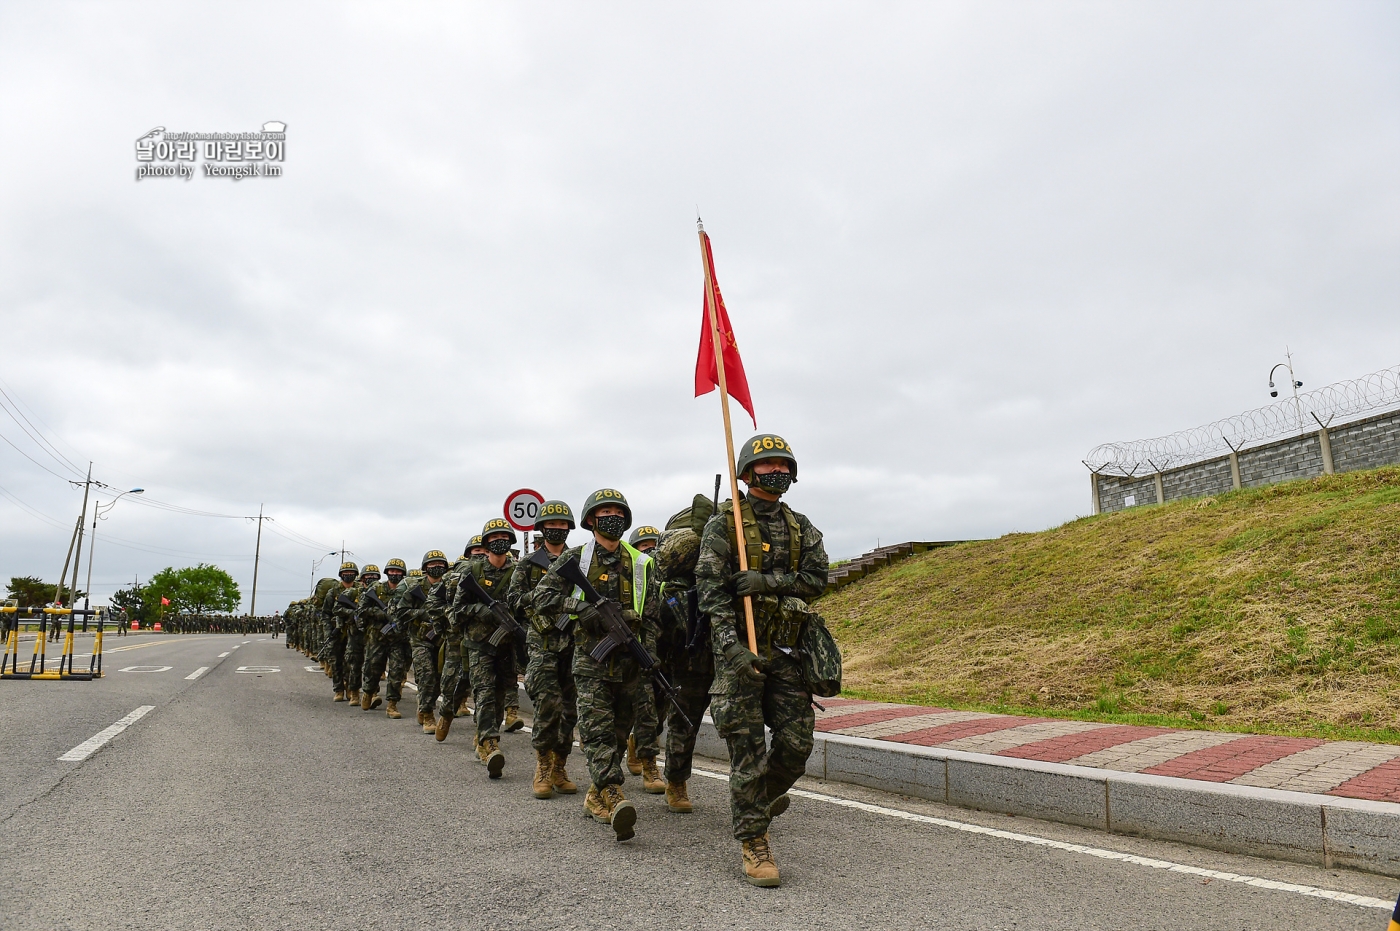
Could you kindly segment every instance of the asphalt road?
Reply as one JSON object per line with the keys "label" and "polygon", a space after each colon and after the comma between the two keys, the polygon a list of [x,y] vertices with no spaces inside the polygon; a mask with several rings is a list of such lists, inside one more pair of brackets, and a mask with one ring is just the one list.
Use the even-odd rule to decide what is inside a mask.
{"label": "asphalt road", "polygon": [[[212,636],[108,638],[107,678],[94,682],[0,681],[0,741],[5,757],[0,794],[0,926],[18,928],[548,929],[571,928],[1329,929],[1382,929],[1387,911],[1300,892],[1298,886],[1394,901],[1400,882],[1365,874],[1284,864],[954,808],[811,780],[771,833],[785,884],[777,890],[754,889],[743,882],[722,773],[693,780],[694,815],[674,815],[632,780],[626,791],[639,807],[637,838],[624,844],[581,814],[582,795],[538,801],[531,796],[528,734],[506,735],[506,777],[492,783],[470,753],[471,718],[461,719],[443,745],[420,732],[410,712],[400,722],[331,702],[330,682],[278,639]],[[1277,890],[1034,843],[1037,837],[1290,884]],[[150,710],[81,761],[58,758],[148,705]],[[973,833],[979,825],[1011,834]],[[583,782],[577,754],[570,772]]]}

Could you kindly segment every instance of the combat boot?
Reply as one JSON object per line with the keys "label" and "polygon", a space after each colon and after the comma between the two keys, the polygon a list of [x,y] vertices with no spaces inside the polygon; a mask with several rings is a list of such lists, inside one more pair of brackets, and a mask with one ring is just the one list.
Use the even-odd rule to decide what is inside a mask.
{"label": "combat boot", "polygon": [[785,793],[772,801],[769,806],[767,813],[770,820],[777,817],[785,812],[789,807],[791,800],[790,796]]}
{"label": "combat boot", "polygon": [[386,716],[392,719],[400,719],[402,716],[397,707],[397,702],[393,700],[389,700],[386,704]]}
{"label": "combat boot", "polygon": [[596,786],[590,785],[584,801],[584,812],[586,816],[590,816],[596,821],[608,824],[609,816],[601,795]]}
{"label": "combat boot", "polygon": [[615,832],[615,839],[620,842],[631,839],[635,834],[636,810],[632,803],[625,799],[619,787],[611,785],[599,791],[602,803],[608,816],[607,821]]}
{"label": "combat boot", "polygon": [[343,702],[347,700],[345,692],[341,691],[335,691],[333,701],[336,702]]}
{"label": "combat boot", "polygon": [[353,704],[359,704],[360,700],[360,693],[358,689],[351,689],[348,693],[348,700]]}
{"label": "combat boot", "polygon": [[750,884],[760,887],[777,887],[780,883],[779,872],[773,857],[767,833],[759,837],[742,842],[742,858],[746,879]]}
{"label": "combat boot", "polygon": [[477,743],[476,751],[479,759],[487,767],[489,778],[494,780],[501,777],[505,759],[499,748],[499,740],[495,738],[487,738]]}
{"label": "combat boot", "polygon": [[671,811],[679,813],[693,813],[693,805],[688,797],[687,783],[677,783],[667,782],[665,789],[667,805]]}
{"label": "combat boot", "polygon": [[641,775],[642,771],[642,764],[636,753],[636,743],[635,736],[629,735],[627,747],[627,756],[626,763],[628,771],[633,775]]}
{"label": "combat boot", "polygon": [[425,712],[420,710],[417,713],[417,723],[421,726],[425,725],[426,721],[426,717]]}
{"label": "combat boot", "polygon": [[578,786],[569,778],[566,768],[567,755],[554,751],[552,755],[552,767],[550,773],[550,779],[555,791],[564,794],[576,794]]}
{"label": "combat boot", "polygon": [[376,709],[382,702],[381,697],[376,693],[371,696],[369,708],[371,710]]}
{"label": "combat boot", "polygon": [[369,693],[366,692],[361,694],[360,701],[360,706],[363,711],[369,711],[371,707],[371,697]]}
{"label": "combat boot", "polygon": [[423,732],[430,735],[435,734],[438,726],[437,720],[431,711],[424,713],[423,724]]}
{"label": "combat boot", "polygon": [[453,718],[444,714],[437,719],[435,730],[436,740],[440,742],[445,740],[449,732]]}
{"label": "combat boot", "polygon": [[456,716],[472,716],[473,712],[468,699],[464,699],[457,708],[455,712]]}
{"label": "combat boot", "polygon": [[551,777],[553,754],[549,751],[543,751],[537,750],[537,766],[532,783],[533,796],[540,799],[551,798],[555,795]]}
{"label": "combat boot", "polygon": [[520,718],[518,714],[518,709],[513,708],[507,708],[502,725],[502,731],[508,733],[514,733],[524,727],[524,722]]}
{"label": "combat boot", "polygon": [[641,773],[644,791],[650,794],[660,794],[666,792],[666,783],[662,778],[657,766],[656,758],[641,758]]}

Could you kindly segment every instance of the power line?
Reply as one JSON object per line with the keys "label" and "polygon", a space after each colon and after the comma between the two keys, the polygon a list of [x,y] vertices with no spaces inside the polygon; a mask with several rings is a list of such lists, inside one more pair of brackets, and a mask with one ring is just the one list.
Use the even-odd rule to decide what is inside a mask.
{"label": "power line", "polygon": [[13,448],[27,459],[48,473],[64,481],[70,481],[67,477],[59,474],[38,461],[21,449],[7,437],[0,433],[0,439],[2,439]]}
{"label": "power line", "polygon": [[[0,404],[17,424],[37,443],[58,462],[70,469],[76,474],[83,474],[81,469],[61,452],[25,414],[22,405],[5,390],[6,384],[0,379],[0,394],[14,409],[13,414],[6,405]],[[17,412],[20,418],[14,417]],[[27,423],[29,429],[24,428]],[[24,419],[22,424],[19,418]]]}

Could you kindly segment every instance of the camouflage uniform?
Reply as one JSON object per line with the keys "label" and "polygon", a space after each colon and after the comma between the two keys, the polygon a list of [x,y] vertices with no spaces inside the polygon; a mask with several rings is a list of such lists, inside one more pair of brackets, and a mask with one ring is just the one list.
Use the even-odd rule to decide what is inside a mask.
{"label": "camouflage uniform", "polygon": [[[760,664],[767,678],[755,683],[737,674],[724,658],[724,651],[734,643],[746,643],[743,600],[735,595],[733,577],[739,568],[728,517],[733,503],[727,500],[705,526],[696,572],[700,611],[711,618],[711,640],[716,672],[711,690],[713,718],[717,729],[727,742],[731,763],[730,785],[733,834],[743,842],[767,835],[769,805],[800,778],[812,749],[815,719],[810,696],[796,661],[778,647],[795,645],[797,637],[790,618],[824,590],[829,567],[820,532],[803,516],[781,504],[748,497],[762,545],[747,544],[750,570],[761,571],[771,583],[770,593],[753,597]],[[792,546],[799,541],[799,561],[793,572]],[[765,724],[772,732],[771,747],[765,744]],[[783,600],[795,601],[784,610]],[[798,541],[793,541],[792,521]]]}
{"label": "camouflage uniform", "polygon": [[[326,637],[334,690],[338,693],[347,692],[347,674],[346,655],[347,643],[350,631],[355,625],[356,603],[361,587],[357,584],[346,585],[342,582],[327,592],[322,603],[322,613],[325,620]],[[342,595],[350,601],[348,605]],[[358,680],[354,684],[358,689]]]}
{"label": "camouflage uniform", "polygon": [[[634,699],[641,676],[640,668],[623,647],[616,648],[602,664],[593,660],[589,653],[603,639],[600,631],[575,622],[573,674],[577,689],[579,737],[595,788],[623,785],[626,744],[635,719]],[[648,559],[640,554],[634,557],[623,542],[613,554],[600,545],[591,546],[593,557],[583,571],[601,596],[619,601],[637,638],[654,654],[659,611],[655,573],[647,568],[640,616],[635,611],[635,599],[623,591],[633,586],[633,559]],[[536,588],[533,603],[541,617],[559,617],[573,589],[554,570],[571,556],[580,558],[585,546],[567,549]]]}
{"label": "camouflage uniform", "polygon": [[557,615],[542,614],[533,602],[533,594],[551,562],[547,550],[540,549],[528,559],[518,563],[507,591],[507,604],[526,620],[529,657],[524,685],[534,705],[531,746],[538,752],[556,752],[564,759],[571,753],[574,731],[577,725],[577,696],[572,668],[574,654],[572,633],[568,630],[560,631],[554,625]]}
{"label": "camouflage uniform", "polygon": [[[461,633],[461,641],[470,675],[477,729],[477,745],[492,737],[498,741],[508,693],[517,691],[517,678],[514,637],[508,636],[495,646],[488,642],[499,626],[491,611],[471,598],[459,584],[454,595],[453,612],[456,627]],[[504,566],[497,568],[485,557],[472,560],[465,569],[492,598],[508,606],[506,594],[516,567],[516,560],[508,554]]]}
{"label": "camouflage uniform", "polygon": [[436,635],[426,607],[427,598],[432,586],[431,580],[423,576],[412,576],[400,583],[390,604],[390,619],[408,632],[415,682],[418,692],[417,712],[432,714],[440,689],[440,667],[439,649],[441,637]]}
{"label": "camouflage uniform", "polygon": [[452,720],[462,699],[471,692],[471,675],[463,640],[463,628],[454,614],[453,605],[461,573],[468,571],[477,557],[464,557],[453,565],[440,583],[431,589],[427,607],[429,615],[438,630],[442,632],[440,660],[441,675],[439,688],[442,696],[441,717]]}
{"label": "camouflage uniform", "polygon": [[[660,546],[654,552],[660,581],[661,617],[658,657],[677,694],[677,704],[691,724],[687,725],[675,706],[668,703],[666,710],[666,745],[664,773],[667,782],[676,785],[688,782],[692,774],[692,763],[699,725],[711,699],[709,693],[714,677],[714,663],[708,638],[703,638],[692,650],[687,648],[692,633],[689,604],[696,582],[694,572],[701,537],[691,528],[684,526],[667,531]],[[699,495],[708,510],[711,503]]]}
{"label": "camouflage uniform", "polygon": [[[380,608],[363,595],[360,602],[360,614],[367,624],[367,647],[362,680],[362,691],[372,697],[378,693],[380,679],[385,676],[387,669],[386,700],[396,703],[402,699],[402,689],[411,659],[409,633],[404,625],[394,623],[386,610]],[[391,605],[397,586],[386,579],[375,584],[371,590],[386,605]],[[382,628],[393,625],[386,633]]]}

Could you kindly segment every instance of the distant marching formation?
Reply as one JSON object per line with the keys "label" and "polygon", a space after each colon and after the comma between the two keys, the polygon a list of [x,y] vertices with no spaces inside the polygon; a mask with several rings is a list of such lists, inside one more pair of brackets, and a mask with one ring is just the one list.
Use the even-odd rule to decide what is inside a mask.
{"label": "distant marching formation", "polygon": [[[475,754],[493,781],[504,772],[500,733],[522,728],[516,696],[519,665],[534,708],[531,741],[536,754],[532,793],[542,800],[579,791],[566,770],[576,731],[589,772],[584,812],[613,829],[618,842],[633,838],[637,811],[622,793],[625,768],[678,814],[694,810],[687,790],[698,726],[707,708],[728,746],[733,827],[748,882],[770,888],[780,881],[768,837],[769,822],[789,807],[788,790],[802,774],[813,747],[814,697],[840,692],[840,655],[821,618],[807,604],[824,591],[829,564],[820,531],[779,499],[797,479],[797,458],[783,437],[762,433],[744,444],[736,468],[749,493],[738,496],[746,569],[740,569],[733,501],[699,494],[660,529],[640,525],[624,540],[634,516],[623,493],[607,487],[589,494],[578,516],[564,500],[544,501],[535,522],[537,551],[517,560],[515,532],[505,519],[489,520],[455,563],[439,550],[428,550],[414,571],[400,559],[388,560],[382,578],[377,566],[342,563],[338,579],[322,579],[312,597],[288,607],[288,643],[319,661],[333,682],[334,698],[370,711],[380,706],[379,681],[386,679],[386,714],[395,720],[410,664],[418,692],[417,719],[424,732],[445,741],[456,716],[475,715]],[[583,546],[567,546],[576,526],[591,534]],[[664,709],[665,773],[657,767],[663,721],[657,709]],[[757,650],[750,650],[747,615],[751,612]]]}

